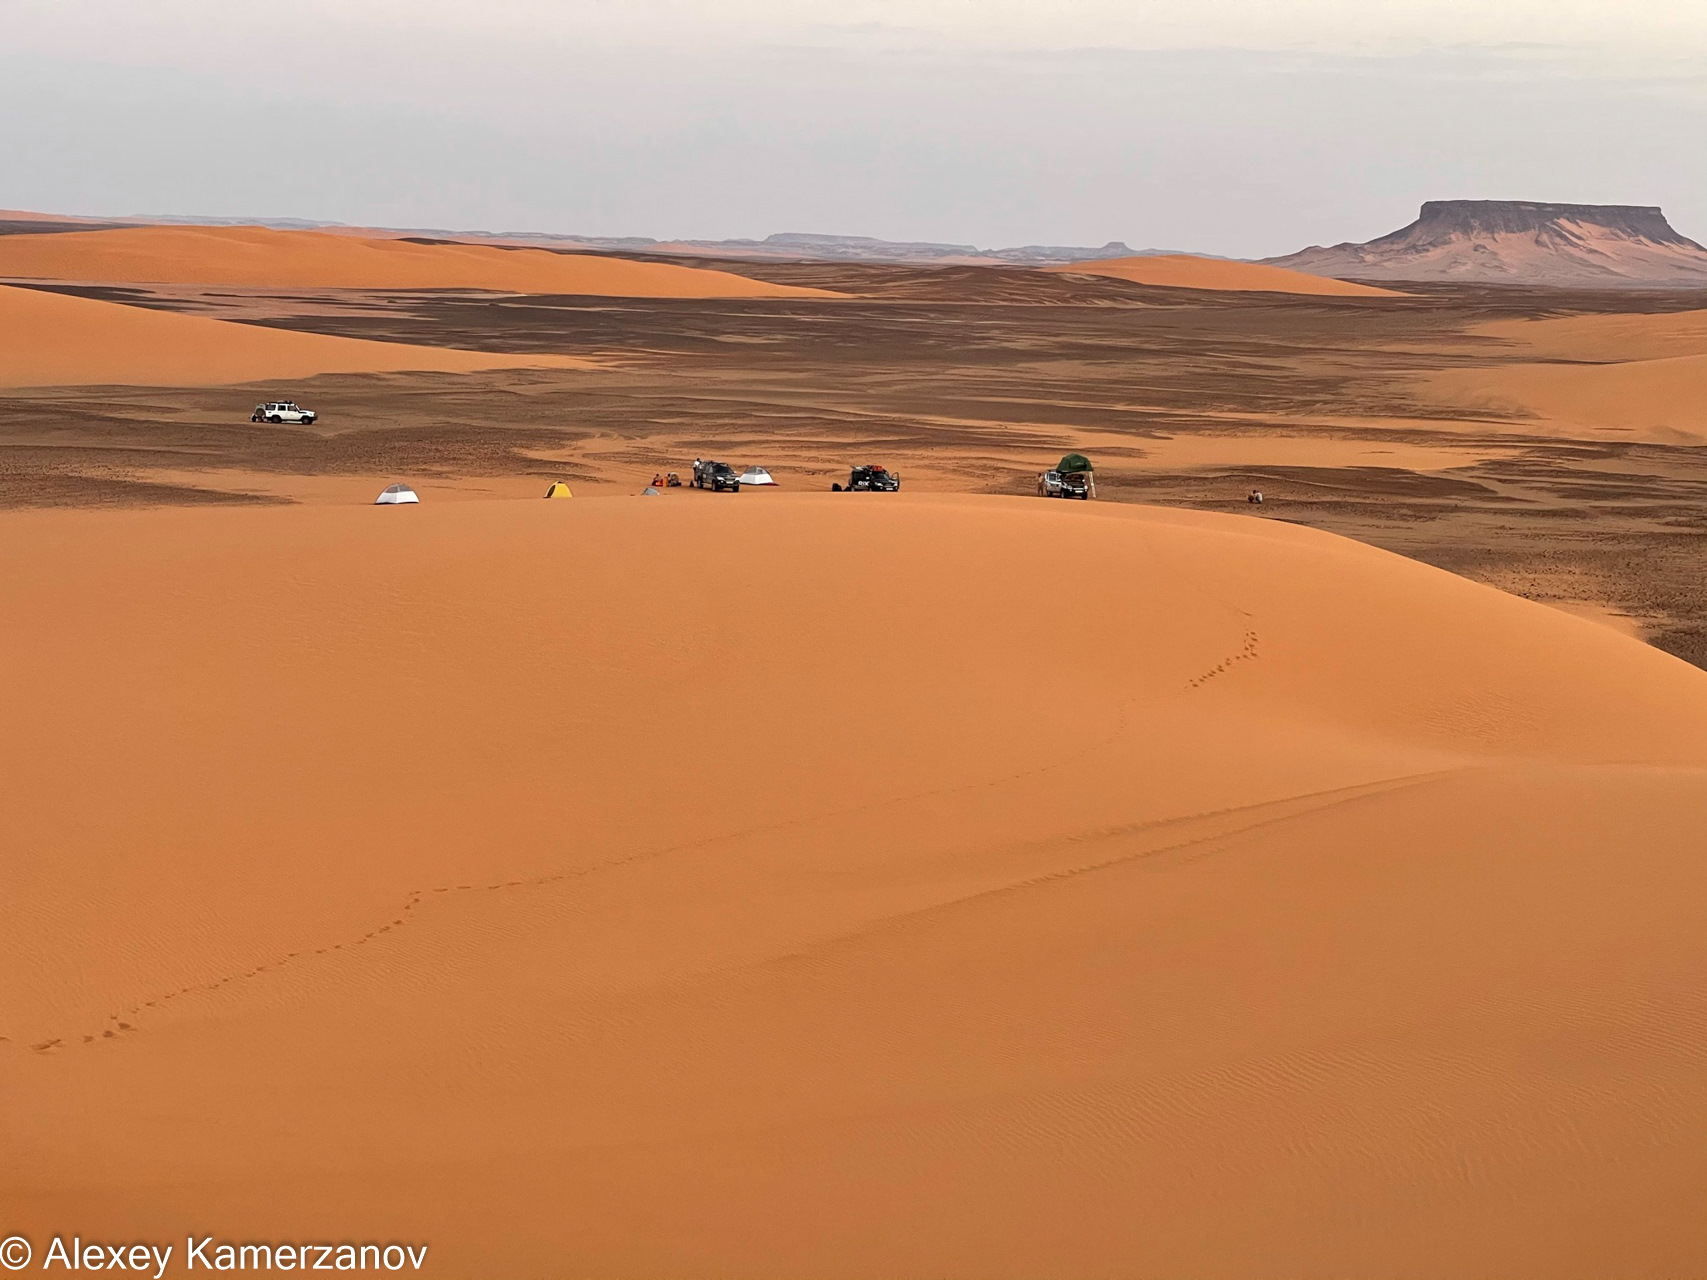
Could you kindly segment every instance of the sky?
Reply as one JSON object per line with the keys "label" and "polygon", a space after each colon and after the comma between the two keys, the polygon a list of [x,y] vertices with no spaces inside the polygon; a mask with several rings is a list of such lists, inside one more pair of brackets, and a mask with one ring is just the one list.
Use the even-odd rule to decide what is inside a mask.
{"label": "sky", "polygon": [[1661,205],[1682,233],[1707,240],[1707,2],[1690,0],[471,0],[0,0],[0,207],[96,215],[154,213],[314,218],[364,225],[727,239],[799,231],[999,246],[1129,244],[1254,258],[1382,234],[1411,221],[1423,200],[1473,197]]}

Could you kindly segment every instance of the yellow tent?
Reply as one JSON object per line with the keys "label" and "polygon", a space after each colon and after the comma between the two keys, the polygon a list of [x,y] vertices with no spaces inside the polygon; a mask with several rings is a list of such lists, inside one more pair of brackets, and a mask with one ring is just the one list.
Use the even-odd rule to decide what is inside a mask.
{"label": "yellow tent", "polygon": [[572,492],[566,483],[559,481],[551,484],[544,496],[548,499],[563,498],[572,498]]}

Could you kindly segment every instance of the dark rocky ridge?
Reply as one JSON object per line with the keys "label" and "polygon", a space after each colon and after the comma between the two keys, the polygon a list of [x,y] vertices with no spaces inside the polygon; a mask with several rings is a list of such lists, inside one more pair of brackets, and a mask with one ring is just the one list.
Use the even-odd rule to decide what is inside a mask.
{"label": "dark rocky ridge", "polygon": [[1445,200],[1424,202],[1416,223],[1370,243],[1370,247],[1400,240],[1465,236],[1534,233],[1538,235],[1556,235],[1576,240],[1562,223],[1598,227],[1632,238],[1685,246],[1706,252],[1702,246],[1674,231],[1659,206],[1565,204],[1510,201]]}
{"label": "dark rocky ridge", "polygon": [[1425,202],[1416,221],[1396,232],[1365,242],[1315,247],[1266,261],[1273,265],[1349,279],[1476,282],[1582,287],[1707,287],[1707,248],[1675,231],[1658,206],[1565,204],[1521,201],[1452,200]]}

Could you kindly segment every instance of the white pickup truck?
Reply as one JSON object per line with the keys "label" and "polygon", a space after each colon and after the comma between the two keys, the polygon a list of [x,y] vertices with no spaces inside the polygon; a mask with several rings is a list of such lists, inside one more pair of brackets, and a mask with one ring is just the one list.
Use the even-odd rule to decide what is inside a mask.
{"label": "white pickup truck", "polygon": [[276,424],[288,423],[306,425],[314,424],[318,415],[313,411],[302,409],[293,402],[268,402],[256,406],[251,418],[252,422],[264,422]]}

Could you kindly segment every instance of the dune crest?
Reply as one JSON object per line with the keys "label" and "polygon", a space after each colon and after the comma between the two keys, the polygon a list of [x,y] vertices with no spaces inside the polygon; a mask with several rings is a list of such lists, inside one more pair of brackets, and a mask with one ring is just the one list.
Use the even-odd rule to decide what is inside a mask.
{"label": "dune crest", "polygon": [[1470,333],[1518,344],[1538,358],[1593,363],[1661,359],[1683,356],[1707,355],[1707,309],[1653,314],[1596,314],[1547,318],[1494,321],[1471,327]]}
{"label": "dune crest", "polygon": [[1707,444],[1707,355],[1589,364],[1560,362],[1511,365],[1469,370],[1445,370],[1426,375],[1421,386],[1432,399],[1472,410],[1519,414],[1525,427],[1532,417],[1545,435],[1567,431],[1572,435],[1693,446]]}
{"label": "dune crest", "polygon": [[128,221],[127,219],[102,219],[84,216],[11,209],[0,209],[0,222],[19,222],[49,224],[53,223],[72,224],[97,224]]}
{"label": "dune crest", "polygon": [[197,386],[312,377],[319,374],[410,371],[465,372],[504,368],[593,368],[594,362],[566,356],[483,353],[302,333],[144,309],[27,288],[0,286],[0,387],[84,386],[88,385]]}
{"label": "dune crest", "polygon": [[365,238],[312,231],[280,231],[257,227],[143,226],[104,230],[0,237],[0,277],[100,283],[159,283],[278,287],[405,289],[472,289],[527,293],[696,298],[795,298],[839,296],[824,290],[774,284],[713,270],[592,255],[462,244],[421,244],[398,238]]}
{"label": "dune crest", "polygon": [[1051,272],[1101,275],[1153,286],[1218,291],[1270,292],[1325,296],[1403,296],[1395,291],[1253,263],[1207,258],[1190,255],[1159,254],[1051,265],[1040,269]]}
{"label": "dune crest", "polygon": [[1681,1275],[1704,1255],[1707,985],[1699,818],[1707,808],[1707,675],[1601,627],[1349,541],[1267,520],[1007,499],[786,495],[435,504],[428,484],[420,507],[0,514],[0,663],[17,673],[0,750],[9,891],[0,895],[1,1206],[23,1234],[204,1231],[242,1240],[428,1239],[438,1276]]}
{"label": "dune crest", "polygon": [[1515,363],[1441,369],[1422,375],[1417,385],[1427,399],[1473,411],[1518,415],[1544,433],[1565,432],[1599,438],[1691,445],[1707,444],[1707,310],[1649,315],[1596,315],[1492,322],[1473,328],[1475,335],[1500,339],[1528,358]]}

